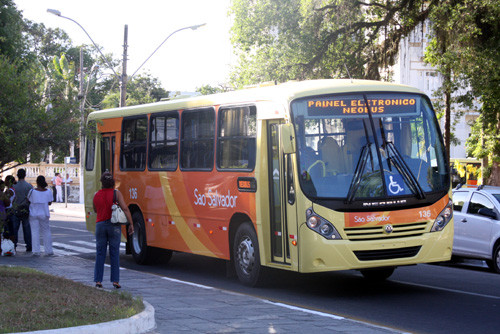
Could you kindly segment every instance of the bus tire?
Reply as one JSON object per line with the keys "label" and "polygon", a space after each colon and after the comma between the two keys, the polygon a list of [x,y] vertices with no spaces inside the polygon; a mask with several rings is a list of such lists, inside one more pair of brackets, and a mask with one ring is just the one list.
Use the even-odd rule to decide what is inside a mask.
{"label": "bus tire", "polygon": [[260,262],[260,255],[257,237],[253,227],[250,223],[247,222],[240,225],[237,230],[234,239],[233,250],[234,264],[236,273],[240,281],[245,285],[253,287],[261,285],[262,269]]}
{"label": "bus tire", "polygon": [[147,245],[146,232],[144,220],[141,213],[139,211],[135,211],[132,216],[134,224],[134,233],[130,237],[131,245],[131,249],[134,260],[139,264],[145,264],[149,263],[151,250]]}
{"label": "bus tire", "polygon": [[385,267],[381,268],[373,268],[360,270],[360,271],[364,278],[365,278],[372,281],[383,281],[390,277],[393,273],[395,269],[395,267]]}

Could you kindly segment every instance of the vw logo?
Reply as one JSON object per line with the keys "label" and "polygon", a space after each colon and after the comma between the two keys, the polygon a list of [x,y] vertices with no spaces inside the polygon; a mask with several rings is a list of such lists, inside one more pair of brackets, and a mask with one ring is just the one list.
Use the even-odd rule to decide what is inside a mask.
{"label": "vw logo", "polygon": [[390,224],[388,224],[384,226],[384,232],[387,234],[389,234],[393,232],[393,226]]}

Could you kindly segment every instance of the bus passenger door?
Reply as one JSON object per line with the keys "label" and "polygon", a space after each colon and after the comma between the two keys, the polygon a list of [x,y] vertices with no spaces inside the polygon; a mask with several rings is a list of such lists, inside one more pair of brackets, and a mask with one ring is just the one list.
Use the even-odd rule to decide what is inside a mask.
{"label": "bus passenger door", "polygon": [[114,165],[115,145],[116,139],[115,133],[103,133],[101,140],[101,174],[107,171],[111,172],[114,176]]}
{"label": "bus passenger door", "polygon": [[[287,173],[292,171],[288,169],[292,167],[290,156],[282,153],[280,147],[279,125],[280,121],[268,121],[268,140],[269,168],[270,214],[271,235],[272,261],[280,263],[291,264],[290,251],[290,238],[289,227],[296,223],[296,218],[295,199],[289,198],[290,185],[288,181]],[[292,227],[292,231],[297,229]]]}

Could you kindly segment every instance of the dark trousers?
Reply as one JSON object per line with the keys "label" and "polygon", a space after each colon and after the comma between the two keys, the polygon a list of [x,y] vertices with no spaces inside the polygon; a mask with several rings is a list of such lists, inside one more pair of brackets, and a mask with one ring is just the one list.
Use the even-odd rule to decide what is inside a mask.
{"label": "dark trousers", "polygon": [[32,249],[32,245],[31,230],[29,220],[29,214],[15,215],[15,214],[11,216],[13,231],[14,240],[13,241],[16,247],[18,242],[18,232],[21,225],[23,229],[23,237],[26,244],[26,251],[31,253]]}
{"label": "dark trousers", "polygon": [[57,196],[57,191],[55,186],[52,186],[53,200],[53,202],[57,202],[56,198],[57,200],[56,194]]}

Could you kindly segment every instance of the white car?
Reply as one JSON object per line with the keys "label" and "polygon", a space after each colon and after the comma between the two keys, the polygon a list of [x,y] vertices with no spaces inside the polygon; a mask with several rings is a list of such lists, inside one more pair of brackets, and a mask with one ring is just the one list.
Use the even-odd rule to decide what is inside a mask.
{"label": "white car", "polygon": [[453,192],[454,216],[454,231],[453,257],[480,259],[485,260],[488,266],[497,273],[500,273],[500,187],[482,186],[471,188],[460,188],[460,184]]}

